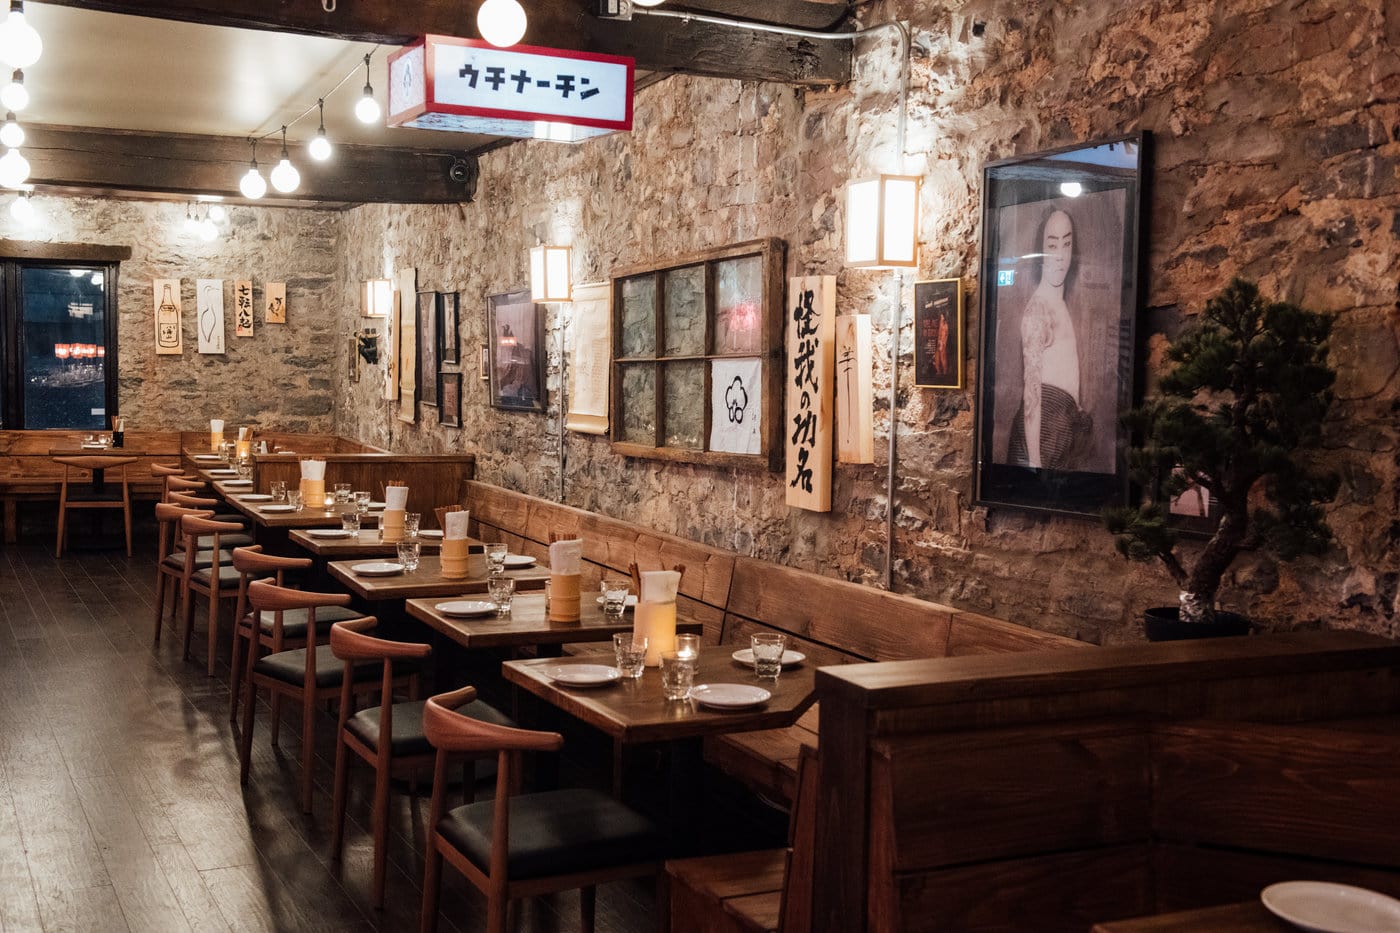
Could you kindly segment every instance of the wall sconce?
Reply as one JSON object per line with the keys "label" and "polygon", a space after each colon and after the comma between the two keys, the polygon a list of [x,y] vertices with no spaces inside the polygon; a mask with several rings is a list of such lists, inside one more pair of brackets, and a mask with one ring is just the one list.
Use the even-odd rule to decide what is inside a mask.
{"label": "wall sconce", "polygon": [[920,179],[916,176],[881,175],[876,178],[852,183],[848,185],[846,223],[847,266],[860,268],[916,268],[918,264],[917,247]]}
{"label": "wall sconce", "polygon": [[537,302],[566,302],[571,300],[570,247],[540,245],[530,250],[531,284],[531,300]]}
{"label": "wall sconce", "polygon": [[361,358],[369,365],[377,365],[379,361],[379,345],[377,329],[367,328],[356,333],[358,352]]}
{"label": "wall sconce", "polygon": [[388,279],[369,279],[364,284],[362,307],[362,317],[388,317],[392,309],[393,295],[393,282]]}

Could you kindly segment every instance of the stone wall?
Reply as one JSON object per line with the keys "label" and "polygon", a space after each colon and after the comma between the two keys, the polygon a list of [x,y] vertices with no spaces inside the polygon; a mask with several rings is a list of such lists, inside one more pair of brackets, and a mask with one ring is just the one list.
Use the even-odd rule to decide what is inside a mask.
{"label": "stone wall", "polygon": [[[398,264],[415,266],[421,288],[462,291],[463,429],[445,429],[424,406],[417,426],[397,422],[370,382],[347,387],[340,430],[401,449],[471,449],[478,453],[481,478],[628,519],[741,552],[877,585],[883,580],[891,310],[908,306],[914,277],[843,269],[841,193],[846,180],[896,166],[897,42],[891,30],[861,40],[852,84],[823,92],[695,78],[673,78],[639,93],[635,131],[578,145],[516,144],[485,156],[479,202],[459,208],[362,207],[347,216],[344,289]],[[1146,240],[1149,275],[1139,333],[1150,379],[1168,336],[1236,273],[1258,280],[1267,292],[1336,315],[1333,362],[1341,374],[1327,457],[1344,481],[1330,514],[1337,544],[1326,557],[1279,566],[1260,554],[1241,559],[1227,584],[1224,601],[1276,629],[1321,624],[1396,634],[1396,590],[1400,575],[1397,270],[1400,242],[1400,14],[1383,0],[1322,0],[1304,5],[1266,0],[1025,4],[1002,0],[937,3],[888,0],[859,7],[865,24],[905,19],[914,33],[905,169],[924,177],[921,279],[962,275],[969,294],[968,391],[915,389],[910,380],[908,314],[899,335],[896,589],[1102,643],[1140,638],[1139,610],[1174,601],[1174,591],[1157,567],[1125,564],[1097,522],[972,507],[973,388],[977,379],[981,166],[988,161],[1146,128],[1156,136]],[[830,515],[788,510],[777,475],[622,459],[601,439],[567,433],[559,450],[557,406],[544,416],[500,413],[488,408],[471,352],[484,340],[484,296],[524,286],[527,249],[539,240],[573,245],[575,281],[602,281],[613,270],[758,236],[786,239],[790,274],[836,273],[839,311],[871,313],[877,337],[876,466],[837,468]],[[557,342],[566,311],[551,310],[551,339]]]}
{"label": "stone wall", "polygon": [[[255,424],[292,431],[330,431],[334,424],[333,375],[346,370],[341,313],[341,213],[332,211],[232,206],[216,240],[208,242],[185,230],[186,204],[174,202],[34,196],[36,219],[24,226],[0,211],[0,237],[47,242],[131,247],[132,258],[120,264],[118,306],[119,409],[132,429],[200,429],[213,417],[223,417],[231,425]],[[234,337],[233,280],[251,277],[259,301],[266,281],[286,282],[289,312],[286,325],[266,325],[259,308],[253,338]],[[185,355],[156,356],[151,282],[158,277],[181,279]],[[226,354],[201,356],[196,349],[195,280],[201,278],[225,279]]]}

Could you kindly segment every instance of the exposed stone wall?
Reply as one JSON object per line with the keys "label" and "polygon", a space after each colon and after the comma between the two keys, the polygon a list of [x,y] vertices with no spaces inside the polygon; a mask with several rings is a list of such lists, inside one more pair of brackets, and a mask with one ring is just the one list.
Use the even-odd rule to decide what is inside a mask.
{"label": "exposed stone wall", "polygon": [[[921,278],[963,275],[969,295],[967,391],[953,393],[912,387],[908,312],[900,332],[896,588],[1096,642],[1138,639],[1141,608],[1174,601],[1174,591],[1158,568],[1125,564],[1096,522],[972,507],[973,388],[977,379],[981,166],[991,160],[1147,128],[1156,135],[1146,242],[1149,276],[1139,333],[1150,379],[1170,333],[1235,274],[1255,278],[1268,293],[1335,314],[1339,404],[1328,437],[1328,459],[1344,480],[1330,515],[1338,542],[1328,556],[1280,566],[1257,554],[1238,562],[1223,598],[1280,629],[1319,623],[1395,633],[1400,573],[1397,269],[1400,261],[1400,11],[1385,0],[1322,0],[1304,5],[1260,0],[1121,3],[888,0],[859,7],[865,23],[907,19],[914,34],[905,170],[924,176]],[[777,475],[619,459],[602,439],[566,434],[563,496],[570,503],[780,562],[877,584],[883,572],[891,310],[909,305],[914,277],[843,269],[841,191],[849,179],[894,166],[898,62],[893,31],[861,40],[852,84],[826,92],[678,77],[639,93],[635,132],[569,147],[525,142],[486,156],[480,201],[458,209],[364,207],[347,216],[346,288],[394,263],[418,267],[420,288],[462,290],[463,370],[475,372],[473,350],[484,340],[484,296],[523,287],[527,249],[539,239],[574,245],[576,281],[604,280],[612,269],[760,236],[781,236],[789,246],[789,273],[836,273],[839,310],[869,312],[877,334],[876,466],[837,468],[831,514],[787,510]],[[404,449],[477,450],[482,478],[542,495],[559,495],[558,415],[503,414],[487,408],[484,383],[464,378],[463,430],[401,425],[365,382],[353,387],[340,429]]]}
{"label": "exposed stone wall", "polygon": [[[6,210],[0,213],[0,236],[22,240],[131,247],[133,258],[120,264],[118,283],[119,409],[132,429],[200,429],[213,417],[223,417],[231,425],[256,424],[290,431],[330,431],[334,424],[333,376],[346,370],[341,311],[341,212],[233,206],[217,240],[208,243],[184,229],[185,203],[37,196],[35,223],[20,226]],[[286,325],[265,325],[259,304],[253,339],[234,337],[233,280],[252,278],[257,300],[269,280],[286,282],[289,312]],[[157,278],[181,279],[185,353],[181,357],[155,355],[151,281]],[[196,349],[195,280],[201,278],[225,279],[225,355],[200,355]]]}

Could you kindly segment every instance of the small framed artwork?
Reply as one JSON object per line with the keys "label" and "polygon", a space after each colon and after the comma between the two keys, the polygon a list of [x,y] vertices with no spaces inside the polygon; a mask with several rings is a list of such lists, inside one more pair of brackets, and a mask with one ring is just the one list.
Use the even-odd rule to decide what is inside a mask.
{"label": "small framed artwork", "polygon": [[964,328],[962,278],[916,282],[914,290],[914,324],[915,332],[914,355],[915,385],[924,388],[960,389],[964,387]]}
{"label": "small framed artwork", "polygon": [[419,360],[418,372],[422,374],[417,400],[431,406],[438,404],[436,375],[438,371],[438,338],[437,334],[439,295],[435,292],[420,292],[417,296],[417,333]]}
{"label": "small framed artwork", "polygon": [[975,502],[1090,517],[1128,501],[1128,430],[1120,418],[1132,405],[1140,272],[1139,220],[1151,138],[1145,132],[987,164],[984,170],[984,189],[979,378],[976,411]]}
{"label": "small framed artwork", "polygon": [[461,374],[456,372],[440,372],[437,377],[437,393],[439,401],[439,423],[446,426],[461,427]]}
{"label": "small framed artwork", "polygon": [[535,304],[527,290],[508,294],[492,296],[488,299],[488,327],[489,335],[491,405],[501,409],[532,412],[544,412],[545,333],[543,305]]}
{"label": "small framed artwork", "polygon": [[491,359],[489,346],[483,345],[480,350],[479,376],[481,380],[486,381],[490,380],[490,373]]}
{"label": "small framed artwork", "polygon": [[459,306],[459,295],[455,292],[438,294],[438,319],[437,323],[438,343],[438,358],[440,363],[456,365],[460,363],[458,334]]}
{"label": "small framed artwork", "polygon": [[347,374],[351,382],[358,382],[360,378],[360,371],[359,362],[360,358],[359,349],[359,336],[352,335],[347,338],[348,356],[348,367]]}

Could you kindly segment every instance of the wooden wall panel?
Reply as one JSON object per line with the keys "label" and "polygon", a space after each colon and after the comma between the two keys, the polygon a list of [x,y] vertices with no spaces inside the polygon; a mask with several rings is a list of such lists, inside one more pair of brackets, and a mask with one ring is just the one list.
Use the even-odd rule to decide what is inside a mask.
{"label": "wooden wall panel", "polygon": [[957,610],[953,613],[947,653],[949,657],[983,654],[1094,647],[1086,642],[971,612]]}
{"label": "wooden wall panel", "polygon": [[[435,507],[456,503],[463,484],[473,478],[475,461],[473,455],[391,455],[369,454],[325,454],[324,458],[327,462],[325,478],[328,491],[336,483],[349,483],[355,490],[369,490],[375,499],[383,500],[385,485],[390,481],[401,481],[409,486],[408,511],[420,512],[425,529],[436,527]],[[255,480],[259,491],[266,491],[270,482],[280,480],[288,482],[290,488],[295,488],[300,478],[300,457],[257,457]]]}
{"label": "wooden wall panel", "polygon": [[1164,913],[1256,899],[1265,886],[1283,881],[1308,879],[1358,885],[1400,898],[1400,874],[1368,867],[1317,860],[1167,843],[1160,843],[1154,848],[1153,863],[1157,902],[1153,912]]}

